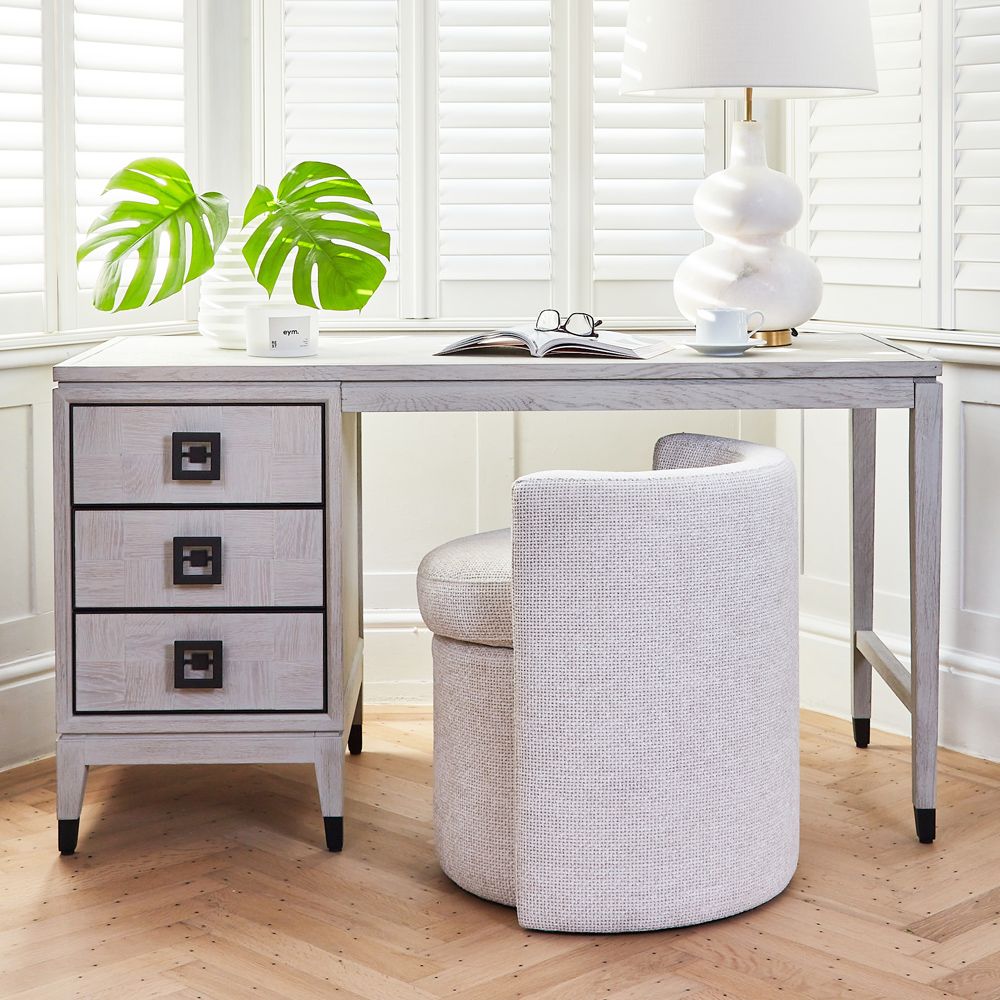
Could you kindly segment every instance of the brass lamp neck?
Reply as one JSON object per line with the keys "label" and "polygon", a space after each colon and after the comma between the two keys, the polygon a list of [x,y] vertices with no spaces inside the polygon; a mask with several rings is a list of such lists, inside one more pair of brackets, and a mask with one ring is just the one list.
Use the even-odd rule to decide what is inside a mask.
{"label": "brass lamp neck", "polygon": [[753,88],[748,86],[745,90],[745,121],[749,122],[753,121]]}

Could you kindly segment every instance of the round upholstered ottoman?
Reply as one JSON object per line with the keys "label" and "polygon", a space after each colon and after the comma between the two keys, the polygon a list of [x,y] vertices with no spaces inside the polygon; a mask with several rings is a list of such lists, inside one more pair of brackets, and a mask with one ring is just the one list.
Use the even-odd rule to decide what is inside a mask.
{"label": "round upholstered ottoman", "polygon": [[697,435],[673,435],[658,442],[651,474],[547,473],[522,478],[514,486],[512,530],[454,540],[426,555],[418,572],[418,596],[433,642],[435,717],[435,828],[441,867],[460,886],[487,899],[515,906],[522,926],[557,931],[620,932],[677,927],[725,917],[756,907],[782,892],[794,873],[798,852],[798,650],[796,485],[791,462],[777,449]]}
{"label": "round upholstered ottoman", "polygon": [[502,530],[456,539],[426,555],[418,571],[418,595],[424,621],[434,634],[434,817],[437,852],[443,871],[461,887],[484,898],[511,906],[515,905],[514,884],[513,651],[511,647],[510,531]]}

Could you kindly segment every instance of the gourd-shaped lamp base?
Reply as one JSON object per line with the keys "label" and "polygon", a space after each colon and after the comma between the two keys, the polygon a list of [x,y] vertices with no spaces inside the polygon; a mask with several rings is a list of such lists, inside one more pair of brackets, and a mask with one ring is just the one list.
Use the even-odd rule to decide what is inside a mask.
{"label": "gourd-shaped lamp base", "polygon": [[735,122],[729,167],[706,178],[693,198],[697,223],[715,238],[711,244],[692,253],[681,263],[674,280],[674,295],[681,313],[694,324],[699,308],[739,307],[764,313],[763,331],[789,330],[813,318],[822,298],[821,273],[809,256],[781,242],[784,236],[799,221],[804,206],[800,191],[789,177],[767,166],[763,128],[755,121]]}

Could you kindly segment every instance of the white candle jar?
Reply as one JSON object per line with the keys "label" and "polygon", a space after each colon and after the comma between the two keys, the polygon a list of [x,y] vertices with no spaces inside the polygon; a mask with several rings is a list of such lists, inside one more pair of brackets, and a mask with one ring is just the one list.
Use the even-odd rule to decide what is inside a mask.
{"label": "white candle jar", "polygon": [[263,305],[250,305],[245,310],[246,332],[246,349],[249,356],[271,358],[316,356],[318,352],[318,340],[317,319],[315,310],[291,304],[269,304]]}

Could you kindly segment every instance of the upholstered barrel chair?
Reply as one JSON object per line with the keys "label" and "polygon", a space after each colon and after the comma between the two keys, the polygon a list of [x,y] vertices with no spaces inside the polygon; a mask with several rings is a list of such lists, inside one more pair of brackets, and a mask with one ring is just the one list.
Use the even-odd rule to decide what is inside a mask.
{"label": "upholstered barrel chair", "polygon": [[425,556],[417,576],[423,619],[434,633],[435,831],[441,868],[458,885],[485,898],[515,907],[522,926],[554,931],[621,932],[684,926],[724,917],[756,907],[783,891],[795,870],[799,844],[797,561],[796,485],[792,463],[777,449],[713,437],[678,433],[658,441],[651,473],[550,472],[526,476],[514,484],[511,529],[450,541]]}

